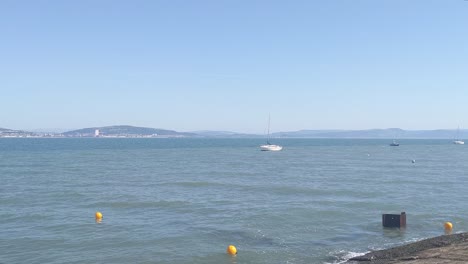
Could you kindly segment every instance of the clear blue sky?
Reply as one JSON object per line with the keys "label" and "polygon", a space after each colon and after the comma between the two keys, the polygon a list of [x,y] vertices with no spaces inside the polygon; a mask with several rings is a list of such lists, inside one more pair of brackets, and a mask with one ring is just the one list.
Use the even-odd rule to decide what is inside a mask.
{"label": "clear blue sky", "polygon": [[305,129],[358,129],[399,127],[405,129],[468,128],[468,0],[356,0],[288,1],[222,0],[204,1],[158,0],[139,1],[91,0],[87,1],[1,0],[0,8],[0,127],[16,129],[59,128],[76,128],[122,124],[188,131],[199,130],[227,130],[241,132],[264,132],[269,113],[272,117],[272,132]]}

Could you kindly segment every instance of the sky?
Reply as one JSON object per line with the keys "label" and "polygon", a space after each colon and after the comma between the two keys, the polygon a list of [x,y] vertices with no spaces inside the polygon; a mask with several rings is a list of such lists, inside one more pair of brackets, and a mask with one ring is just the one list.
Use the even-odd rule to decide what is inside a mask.
{"label": "sky", "polygon": [[62,130],[111,125],[130,125],[186,131],[219,130],[252,133],[264,133],[270,115],[272,132],[308,129],[345,129],[400,128],[411,130],[468,127],[468,1],[460,0],[295,0],[291,1],[259,0],[201,0],[193,1],[171,0],[126,1],[110,0],[55,1],[51,0],[0,0],[0,127],[25,130],[46,129]]}

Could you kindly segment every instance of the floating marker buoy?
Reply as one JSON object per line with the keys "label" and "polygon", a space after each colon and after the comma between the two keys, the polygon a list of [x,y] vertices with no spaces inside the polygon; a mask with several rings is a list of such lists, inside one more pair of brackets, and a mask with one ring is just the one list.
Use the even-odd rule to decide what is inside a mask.
{"label": "floating marker buoy", "polygon": [[412,162],[413,163],[417,162],[413,159]]}
{"label": "floating marker buoy", "polygon": [[453,226],[451,222],[445,222],[444,225],[445,230],[450,231],[453,229]]}
{"label": "floating marker buoy", "polygon": [[97,220],[101,220],[103,216],[101,212],[96,212],[95,215],[95,219]]}
{"label": "floating marker buoy", "polygon": [[237,254],[237,250],[235,246],[234,245],[230,245],[226,248],[228,249],[226,250],[228,254],[232,255],[236,255]]}

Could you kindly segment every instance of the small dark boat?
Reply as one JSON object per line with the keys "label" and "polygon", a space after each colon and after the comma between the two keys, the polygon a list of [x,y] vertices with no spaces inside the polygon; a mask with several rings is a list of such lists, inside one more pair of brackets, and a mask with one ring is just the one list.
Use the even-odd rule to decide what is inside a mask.
{"label": "small dark boat", "polygon": [[389,145],[392,146],[398,146],[401,144],[397,143],[394,139],[393,142]]}

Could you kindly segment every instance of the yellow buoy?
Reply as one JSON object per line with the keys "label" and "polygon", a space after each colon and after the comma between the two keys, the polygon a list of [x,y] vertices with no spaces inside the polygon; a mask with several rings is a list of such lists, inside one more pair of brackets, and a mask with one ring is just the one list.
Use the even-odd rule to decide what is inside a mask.
{"label": "yellow buoy", "polygon": [[237,254],[237,250],[235,246],[233,245],[229,245],[227,248],[227,253],[231,255],[235,255]]}
{"label": "yellow buoy", "polygon": [[445,230],[452,230],[453,228],[453,226],[451,222],[445,222],[444,225]]}
{"label": "yellow buoy", "polygon": [[103,216],[101,212],[96,212],[95,215],[96,220],[101,220]]}

